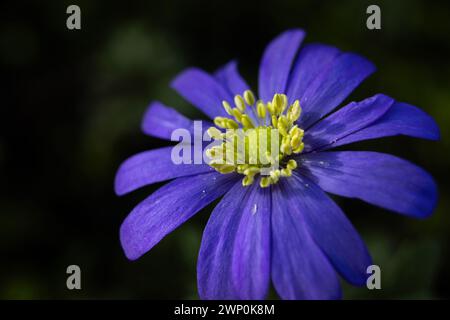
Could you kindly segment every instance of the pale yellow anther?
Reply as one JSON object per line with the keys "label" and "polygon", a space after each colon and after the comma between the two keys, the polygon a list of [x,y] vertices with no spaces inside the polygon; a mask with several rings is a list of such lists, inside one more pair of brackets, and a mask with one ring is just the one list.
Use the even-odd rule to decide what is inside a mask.
{"label": "pale yellow anther", "polygon": [[304,143],[302,142],[297,148],[293,150],[293,153],[297,154],[302,152],[304,148]]}
{"label": "pale yellow anther", "polygon": [[298,126],[296,125],[292,126],[289,130],[289,134],[291,135],[295,135],[298,130]]}
{"label": "pale yellow anther", "polygon": [[290,143],[292,148],[295,149],[297,148],[302,141],[301,137],[298,135],[294,135],[291,140]]}
{"label": "pale yellow anther", "polygon": [[217,170],[224,164],[224,161],[221,159],[215,159],[211,161],[210,161],[209,165],[211,166]]}
{"label": "pale yellow anther", "polygon": [[299,131],[294,131],[294,133],[290,133],[289,136],[290,134],[292,140],[294,138],[298,139],[300,139],[303,137],[301,136]]}
{"label": "pale yellow anther", "polygon": [[292,111],[293,105],[291,105],[287,108],[286,115],[289,119],[291,112],[292,114]]}
{"label": "pale yellow anther", "polygon": [[234,165],[230,165],[225,164],[221,165],[217,168],[216,168],[220,173],[225,174],[229,173],[234,172],[235,168],[235,166]]}
{"label": "pale yellow anther", "polygon": [[292,106],[291,113],[291,117],[292,121],[294,121],[298,120],[301,114],[302,109],[301,109],[299,100],[295,100],[294,104]]}
{"label": "pale yellow anther", "polygon": [[271,182],[273,183],[277,183],[281,175],[281,174],[280,170],[276,169],[278,170],[272,170],[270,173]]}
{"label": "pale yellow anther", "polygon": [[290,144],[290,139],[291,139],[289,135],[287,135],[283,137],[281,141],[281,143],[286,145]]}
{"label": "pale yellow anther", "polygon": [[253,167],[249,167],[247,168],[242,172],[246,175],[254,175],[260,172],[260,168],[252,166]]}
{"label": "pale yellow anther", "polygon": [[288,121],[285,115],[282,115],[278,117],[278,122],[279,126],[280,124],[284,126],[286,129],[288,126]]}
{"label": "pale yellow anther", "polygon": [[240,122],[241,122],[242,114],[238,109],[239,108],[234,108],[231,110],[232,114],[237,121]]}
{"label": "pale yellow anther", "polygon": [[271,184],[276,184],[279,180],[281,176],[278,176],[274,178],[271,177],[270,180],[271,178]]}
{"label": "pale yellow anther", "polygon": [[226,128],[226,118],[222,117],[215,117],[214,120],[214,124],[217,126],[222,128]]}
{"label": "pale yellow anther", "polygon": [[263,102],[261,102],[261,101],[257,103],[257,113],[259,118],[264,119],[266,118],[266,108]]}
{"label": "pale yellow anther", "polygon": [[242,180],[242,185],[245,186],[243,187],[248,186],[252,184],[254,180],[254,176],[245,176]]}
{"label": "pale yellow anther", "polygon": [[288,168],[285,168],[281,170],[281,176],[284,177],[290,177],[292,174],[292,170]]}
{"label": "pale yellow anther", "polygon": [[243,113],[245,110],[245,103],[244,98],[240,95],[236,95],[234,98],[234,102],[236,106],[239,110],[239,111]]}
{"label": "pale yellow anther", "polygon": [[255,103],[255,98],[251,90],[246,90],[244,93],[244,98],[246,103],[251,106]]}
{"label": "pale yellow anther", "polygon": [[281,143],[280,150],[283,154],[287,154],[288,152],[288,148],[290,148],[290,146],[289,145],[285,143]]}
{"label": "pale yellow anther", "polygon": [[292,153],[292,149],[290,143],[290,136],[287,135],[283,137],[281,145],[281,150],[284,154],[289,155]]}
{"label": "pale yellow anther", "polygon": [[243,114],[241,120],[241,122],[245,129],[246,128],[254,128],[254,126],[250,118],[245,114]]}
{"label": "pale yellow anther", "polygon": [[255,178],[255,175],[253,174],[247,174],[247,175],[244,173],[245,176],[243,180],[242,178],[242,184],[244,187],[247,186],[251,185],[253,182]]}
{"label": "pale yellow anther", "polygon": [[237,124],[234,120],[230,119],[225,119],[226,128],[229,129],[238,129],[239,127],[238,122]]}
{"label": "pale yellow anther", "polygon": [[291,144],[286,144],[282,145],[281,149],[282,151],[285,155],[291,155],[292,153],[292,149],[290,145]]}
{"label": "pale yellow anther", "polygon": [[249,167],[247,164],[241,164],[237,166],[236,171],[241,174],[243,174],[245,170]]}
{"label": "pale yellow anther", "polygon": [[291,170],[295,170],[293,169],[297,168],[297,163],[294,159],[290,159],[287,164],[286,167]]}
{"label": "pale yellow anther", "polygon": [[276,94],[273,96],[272,103],[273,108],[274,112],[272,113],[279,115],[283,104],[283,99],[281,95],[280,94]]}
{"label": "pale yellow anther", "polygon": [[232,115],[232,108],[228,102],[226,101],[222,101],[222,104],[224,108],[227,113],[227,114]]}
{"label": "pale yellow anther", "polygon": [[279,117],[278,116],[277,127],[279,131],[280,131],[281,135],[286,136],[287,134],[288,122],[285,116],[283,115]]}
{"label": "pale yellow anther", "polygon": [[289,130],[289,134],[293,136],[297,136],[302,137],[304,136],[304,131],[301,129],[297,127],[299,126],[295,125]]}
{"label": "pale yellow anther", "polygon": [[276,115],[272,115],[272,116],[271,118],[273,127],[277,128],[278,126],[278,117],[277,119]]}
{"label": "pale yellow anther", "polygon": [[283,113],[287,106],[288,102],[287,96],[284,94],[282,94],[280,95],[281,99],[281,104],[279,106],[279,114]]}
{"label": "pale yellow anther", "polygon": [[223,138],[222,133],[222,132],[215,127],[210,127],[207,131],[208,135],[212,138],[216,140],[221,139]]}
{"label": "pale yellow anther", "polygon": [[271,102],[268,102],[267,105],[267,109],[268,109],[270,114],[273,115],[277,114],[276,113],[274,106]]}
{"label": "pale yellow anther", "polygon": [[277,169],[275,170],[270,171],[270,176],[273,178],[278,177],[276,176],[280,176],[279,175],[280,170]]}
{"label": "pale yellow anther", "polygon": [[265,188],[269,186],[270,184],[270,177],[262,177],[260,180],[260,186],[261,188]]}

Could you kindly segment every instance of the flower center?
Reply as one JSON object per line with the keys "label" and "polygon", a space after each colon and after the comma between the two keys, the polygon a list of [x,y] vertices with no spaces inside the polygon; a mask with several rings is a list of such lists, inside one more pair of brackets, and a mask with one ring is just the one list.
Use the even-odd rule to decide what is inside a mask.
{"label": "flower center", "polygon": [[210,127],[207,132],[214,141],[214,145],[206,151],[211,160],[209,165],[221,173],[225,174],[235,172],[245,175],[241,183],[245,186],[251,185],[257,175],[261,176],[259,183],[262,188],[267,187],[278,182],[281,177],[287,177],[292,175],[292,170],[297,167],[297,162],[293,159],[289,159],[292,155],[302,153],[304,146],[303,140],[304,131],[295,124],[301,113],[301,108],[298,100],[289,106],[287,96],[283,94],[274,94],[272,101],[264,102],[260,100],[256,101],[252,92],[248,90],[242,94],[234,97],[234,109],[228,101],[223,101],[223,106],[229,117],[217,117],[213,120],[216,127]]}

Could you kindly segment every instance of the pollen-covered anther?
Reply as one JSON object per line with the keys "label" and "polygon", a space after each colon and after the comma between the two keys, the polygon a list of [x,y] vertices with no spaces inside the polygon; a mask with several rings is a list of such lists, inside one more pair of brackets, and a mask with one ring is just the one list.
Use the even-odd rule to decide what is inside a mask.
{"label": "pollen-covered anther", "polygon": [[[215,127],[210,127],[207,131],[208,135],[215,140],[223,139],[224,135],[220,130]],[[210,149],[206,151],[208,151],[212,150]]]}
{"label": "pollen-covered anther", "polygon": [[[222,143],[207,150],[206,154],[212,159],[208,164],[222,174],[235,172],[244,176],[242,183],[245,186],[251,185],[259,176],[259,185],[264,188],[278,182],[281,177],[289,177],[297,166],[297,162],[289,157],[303,151],[304,145],[303,141],[304,132],[296,123],[301,114],[300,102],[296,99],[290,106],[286,94],[275,94],[271,101],[256,100],[254,95],[249,89],[241,94],[236,95],[233,100],[234,106],[226,101],[221,102],[228,117],[216,117],[213,122],[218,128],[226,129],[226,134],[215,127],[209,128],[207,132],[211,138]],[[274,141],[278,142],[272,145]]]}
{"label": "pollen-covered anther", "polygon": [[246,103],[250,106],[252,106],[255,102],[255,98],[251,90],[246,90],[244,93],[244,99]]}
{"label": "pollen-covered anther", "polygon": [[245,112],[246,105],[245,104],[244,98],[240,95],[236,95],[234,98],[234,101],[236,106],[241,113]]}
{"label": "pollen-covered anther", "polygon": [[258,118],[263,119],[265,120],[266,116],[266,107],[263,102],[259,101],[257,104],[257,112]]}

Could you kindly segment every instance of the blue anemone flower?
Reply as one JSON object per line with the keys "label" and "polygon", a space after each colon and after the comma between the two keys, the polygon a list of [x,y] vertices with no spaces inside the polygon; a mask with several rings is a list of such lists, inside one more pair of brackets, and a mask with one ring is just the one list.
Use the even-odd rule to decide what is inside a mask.
{"label": "blue anemone flower", "polygon": [[[299,49],[305,35],[304,31],[297,29],[286,31],[274,39],[265,49],[259,69],[259,97],[255,98],[244,79],[239,75],[235,61],[230,62],[212,75],[194,67],[183,71],[172,83],[172,87],[183,97],[212,119],[217,129],[209,129],[210,136],[220,135],[223,129],[240,127],[267,130],[279,129],[281,138],[280,169],[271,171],[269,176],[259,175],[262,166],[259,162],[254,165],[229,166],[220,164],[173,164],[170,147],[147,151],[132,156],[121,165],[115,178],[115,191],[119,196],[149,184],[173,179],[136,206],[120,227],[120,240],[127,257],[132,260],[139,258],[167,235],[213,201],[223,196],[211,215],[204,231],[197,266],[198,290],[202,299],[262,299],[266,297],[271,282],[282,299],[334,299],[342,297],[338,274],[353,285],[365,285],[367,277],[366,268],[373,263],[366,246],[348,219],[326,192],[340,196],[359,199],[410,217],[425,218],[432,213],[437,201],[437,186],[429,174],[412,163],[387,154],[361,151],[328,151],[335,147],[363,140],[399,135],[435,140],[439,139],[439,128],[431,117],[416,107],[381,94],[356,102],[352,102],[335,111],[338,105],[367,77],[375,71],[374,65],[363,57],[324,44],[308,44]],[[173,130],[182,128],[194,133],[194,123],[173,109],[159,102],[152,102],[144,116],[142,128],[147,135],[170,140]]]}

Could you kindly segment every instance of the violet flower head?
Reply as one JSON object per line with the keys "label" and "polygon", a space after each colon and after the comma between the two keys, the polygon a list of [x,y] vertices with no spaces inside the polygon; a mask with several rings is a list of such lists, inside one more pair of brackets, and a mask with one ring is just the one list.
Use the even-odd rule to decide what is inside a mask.
{"label": "violet flower head", "polygon": [[[431,117],[416,107],[381,94],[335,109],[363,80],[375,71],[374,65],[363,57],[324,44],[308,44],[300,48],[305,35],[304,30],[287,30],[273,40],[264,51],[259,70],[258,97],[254,95],[238,72],[236,62],[232,61],[213,74],[194,68],[184,70],[172,83],[172,87],[183,97],[213,120],[207,133],[220,143],[205,151],[212,161],[200,164],[175,164],[172,160],[172,146],[135,154],[121,165],[116,175],[115,190],[119,196],[146,185],[167,180],[172,180],[137,205],[124,221],[120,230],[120,240],[127,257],[132,260],[137,259],[157,244],[160,240],[217,198],[224,196],[213,211],[204,231],[197,266],[198,292],[202,299],[262,299],[266,297],[271,282],[282,299],[336,299],[341,297],[339,275],[353,285],[365,285],[368,275],[365,270],[373,263],[366,246],[346,216],[327,194],[360,199],[374,205],[414,218],[425,218],[432,214],[437,201],[437,187],[431,176],[416,165],[388,154],[362,151],[329,151],[336,147],[364,140],[399,135],[434,140],[439,140],[439,128]],[[170,140],[173,130],[182,128],[194,134],[194,122],[158,101],[149,105],[142,123],[143,130],[147,135]],[[243,149],[236,153],[245,160],[240,163],[214,161],[218,153],[220,159],[235,147],[226,134],[226,129],[239,129],[261,135],[246,138]],[[274,134],[280,140],[279,150],[274,157],[268,154],[249,162],[249,154],[272,142],[269,137]]]}

